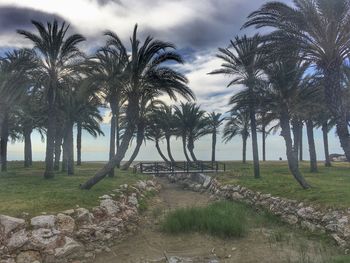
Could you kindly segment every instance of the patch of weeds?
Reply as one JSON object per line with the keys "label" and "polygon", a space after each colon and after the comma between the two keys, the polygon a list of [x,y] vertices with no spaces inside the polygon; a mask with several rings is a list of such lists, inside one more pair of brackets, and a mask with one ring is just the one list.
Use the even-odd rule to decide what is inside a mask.
{"label": "patch of weeds", "polygon": [[286,233],[285,229],[277,229],[276,231],[272,231],[271,235],[269,237],[269,242],[274,243],[286,242],[289,243],[291,237],[290,236],[288,233]]}
{"label": "patch of weeds", "polygon": [[331,259],[331,263],[349,263],[350,261],[350,256],[348,255],[344,255],[342,256],[338,256]]}
{"label": "patch of weeds", "polygon": [[184,208],[178,209],[167,214],[162,224],[162,230],[169,233],[178,233],[201,232],[207,233],[224,238],[241,237],[247,232],[247,207],[241,204],[224,201],[220,201],[212,204],[206,207],[196,208]]}
{"label": "patch of weeds", "polygon": [[156,191],[148,191],[143,194],[144,195],[139,201],[139,210],[141,213],[146,211],[148,208],[148,200],[155,196],[156,195]]}

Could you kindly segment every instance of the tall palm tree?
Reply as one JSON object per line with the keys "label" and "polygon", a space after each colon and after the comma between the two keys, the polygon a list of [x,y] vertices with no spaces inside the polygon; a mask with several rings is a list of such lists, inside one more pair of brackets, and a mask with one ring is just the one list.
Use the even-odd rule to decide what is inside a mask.
{"label": "tall palm tree", "polygon": [[17,32],[32,41],[35,50],[39,59],[39,67],[40,71],[39,80],[45,91],[48,107],[47,116],[48,114],[46,148],[45,167],[44,178],[54,178],[53,168],[53,164],[55,141],[56,111],[56,100],[57,92],[61,84],[69,82],[71,75],[75,71],[74,66],[78,58],[82,57],[82,53],[78,49],[77,45],[85,40],[84,37],[78,34],[74,34],[67,36],[67,32],[70,27],[63,22],[60,27],[55,19],[52,23],[48,22],[46,26],[38,21],[31,21],[38,33],[36,34],[23,30],[17,30]]}
{"label": "tall palm tree", "polygon": [[242,162],[246,164],[246,146],[247,140],[250,135],[250,119],[249,110],[247,109],[232,109],[230,112],[230,116],[225,118],[226,121],[223,132],[223,136],[222,136],[225,143],[226,143],[232,140],[235,136],[240,135],[242,138],[243,145],[242,150]]}
{"label": "tall palm tree", "polygon": [[264,69],[268,79],[269,85],[263,92],[263,102],[268,106],[271,111],[276,113],[279,119],[281,130],[281,134],[285,140],[286,148],[286,152],[289,168],[292,174],[299,184],[305,189],[309,188],[310,186],[305,180],[299,169],[298,158],[298,153],[295,147],[293,147],[293,142],[291,134],[291,129],[290,125],[293,114],[298,111],[299,102],[301,97],[312,94],[308,89],[300,89],[300,84],[305,71],[308,66],[309,65],[301,63],[291,52],[289,59],[277,59],[277,60],[267,64]]}
{"label": "tall palm tree", "polygon": [[268,39],[272,40],[272,43],[279,42],[277,47],[274,43],[269,49],[277,53],[279,45],[289,49],[300,48],[300,54],[304,60],[309,62],[317,67],[323,75],[324,81],[324,92],[328,109],[332,114],[336,122],[337,133],[342,147],[349,162],[350,160],[350,137],[348,127],[347,112],[346,107],[343,102],[342,92],[342,65],[347,61],[350,54],[349,42],[350,36],[350,4],[348,0],[336,0],[332,1],[320,0],[293,0],[294,7],[288,5],[280,2],[269,2],[265,4],[259,9],[249,15],[249,18],[243,27],[256,26],[257,28],[266,27],[271,27],[277,29],[269,35]]}
{"label": "tall palm tree", "polygon": [[[104,99],[106,100],[110,107],[112,116],[110,130],[110,144],[109,159],[111,160],[115,154],[119,144],[119,139],[120,135],[119,128],[120,108],[123,102],[123,85],[124,71],[128,61],[128,57],[127,52],[120,42],[117,36],[112,32],[106,32],[105,35],[108,36],[106,46],[98,50],[95,55],[88,62],[87,73],[89,77],[89,81],[96,86],[97,90],[102,91]],[[109,175],[110,177],[114,177],[114,169],[112,169]]]}
{"label": "tall palm tree", "polygon": [[[127,122],[121,143],[115,156],[100,170],[91,178],[80,187],[83,189],[89,189],[94,185],[105,177],[124,157],[129,145],[131,139],[137,126],[140,112],[139,106],[142,95],[155,90],[158,97],[160,93],[167,95],[172,99],[176,100],[178,95],[180,95],[188,99],[194,98],[193,93],[187,85],[187,80],[184,75],[174,70],[168,62],[179,63],[183,63],[181,56],[175,52],[175,47],[172,43],[155,40],[148,36],[140,47],[140,41],[137,37],[137,24],[131,38],[131,55],[125,70],[126,77],[123,82],[127,104],[126,114]],[[121,41],[119,41],[121,48],[125,49]],[[119,39],[116,34],[114,38]]]}
{"label": "tall palm tree", "polygon": [[33,52],[27,49],[22,49],[5,53],[4,57],[0,58],[0,134],[1,138],[0,149],[0,153],[2,166],[1,171],[7,171],[7,144],[10,133],[10,129],[13,125],[13,111],[18,106],[25,96],[33,83],[30,76],[36,65],[36,59]]}
{"label": "tall palm tree", "polygon": [[256,104],[254,92],[260,81],[259,80],[262,74],[262,67],[265,63],[263,54],[257,51],[261,43],[261,38],[258,34],[250,38],[246,36],[240,37],[237,36],[234,41],[231,40],[230,48],[219,48],[219,53],[217,57],[223,60],[222,68],[209,73],[212,74],[222,74],[231,75],[233,78],[228,85],[228,87],[234,85],[243,85],[247,88],[249,95],[249,109],[251,125],[252,147],[254,166],[254,174],[255,178],[260,178],[259,160],[257,136],[256,113]]}
{"label": "tall palm tree", "polygon": [[178,134],[180,134],[182,138],[183,144],[183,148],[185,156],[187,161],[191,161],[187,154],[186,145],[187,141],[187,148],[190,154],[193,161],[198,161],[194,153],[194,142],[209,132],[207,128],[208,123],[205,117],[205,111],[201,110],[199,106],[194,103],[186,102],[188,103],[181,103],[179,107],[175,106],[175,110],[174,114],[176,118],[176,121],[178,129]]}
{"label": "tall palm tree", "polygon": [[214,162],[216,158],[215,159],[216,149],[217,134],[219,133],[219,129],[222,124],[223,124],[224,118],[222,118],[222,114],[221,113],[211,112],[208,116],[207,118],[208,122],[208,133],[211,133],[212,135],[212,148],[211,161]]}

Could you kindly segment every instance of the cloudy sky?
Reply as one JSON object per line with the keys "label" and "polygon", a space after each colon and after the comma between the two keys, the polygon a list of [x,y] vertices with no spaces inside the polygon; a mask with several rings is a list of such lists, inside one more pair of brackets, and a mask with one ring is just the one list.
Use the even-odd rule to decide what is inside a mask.
{"label": "cloudy sky", "polygon": [[[0,0],[0,55],[10,49],[22,47],[31,47],[30,43],[15,33],[17,29],[33,30],[30,20],[49,21],[56,19],[68,22],[71,26],[71,32],[77,32],[83,34],[88,40],[80,46],[86,53],[91,53],[104,43],[105,39],[102,34],[106,30],[111,30],[117,33],[127,44],[134,25],[138,24],[141,39],[148,35],[159,39],[173,42],[187,61],[180,69],[185,72],[196,95],[198,103],[207,111],[225,112],[228,108],[227,101],[237,88],[226,88],[229,77],[207,75],[207,73],[219,67],[221,63],[215,56],[218,47],[226,47],[230,39],[237,35],[246,34],[250,35],[256,32],[254,29],[240,30],[248,14],[261,6],[266,1],[260,0],[117,0]],[[108,111],[104,111],[105,122],[102,126],[106,136],[95,140],[85,134],[83,140],[83,159],[88,160],[105,160],[108,155]],[[241,141],[238,136],[229,144],[218,143],[218,160],[241,159]],[[282,139],[278,134],[268,137],[268,159],[276,159],[281,156],[285,159],[285,147]],[[196,143],[196,151],[199,159],[210,159],[210,138],[206,137]],[[138,159],[160,159],[150,141],[142,148]],[[39,160],[44,158],[44,145],[37,134],[33,134],[34,159]],[[23,159],[23,146],[20,142],[9,146],[9,159]],[[330,152],[341,152],[338,141],[332,130],[330,134]],[[183,159],[180,141],[173,141],[173,150],[176,158]],[[321,133],[316,131],[316,143],[320,159],[323,158],[322,142]],[[282,0],[288,4],[291,0]],[[252,155],[248,151],[248,159]],[[305,143],[305,153],[308,151]]]}

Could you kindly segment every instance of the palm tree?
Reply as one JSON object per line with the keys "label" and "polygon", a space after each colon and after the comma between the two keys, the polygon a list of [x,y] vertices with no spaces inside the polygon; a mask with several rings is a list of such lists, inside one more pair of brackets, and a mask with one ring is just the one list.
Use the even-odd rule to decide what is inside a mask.
{"label": "palm tree", "polygon": [[291,134],[291,129],[290,125],[293,114],[298,113],[298,109],[301,97],[312,96],[312,93],[307,89],[300,89],[300,85],[304,73],[308,65],[301,63],[290,51],[290,55],[289,59],[284,58],[282,59],[278,59],[266,65],[264,70],[267,76],[269,85],[263,92],[262,90],[264,104],[268,106],[270,110],[278,116],[281,128],[281,134],[285,140],[286,148],[286,152],[289,168],[292,174],[299,184],[305,189],[309,188],[310,186],[305,180],[299,169],[298,158],[298,152],[294,146],[293,148],[293,142]]}
{"label": "palm tree", "polygon": [[[270,2],[265,4],[259,9],[249,15],[249,18],[243,27],[248,27],[253,25],[258,28],[265,27],[272,27],[276,29],[268,37],[273,43],[268,49],[278,51],[278,47],[282,46],[292,50],[297,46],[300,50],[300,54],[304,60],[316,66],[323,76],[324,80],[324,92],[328,109],[332,114],[336,122],[337,133],[342,147],[349,162],[350,160],[350,137],[348,128],[347,111],[342,99],[342,65],[347,62],[350,52],[349,46],[350,32],[350,5],[348,0],[324,1],[326,0],[294,0],[293,2],[295,7],[279,2]],[[279,42],[277,46],[274,43]]]}
{"label": "palm tree", "polygon": [[[166,140],[167,150],[168,156],[171,162],[175,162],[175,160],[172,155],[170,142],[171,136],[176,135],[176,120],[173,111],[173,107],[168,105],[164,104],[157,109],[154,115],[155,115],[155,122],[156,126],[153,127],[161,130]],[[168,158],[163,158],[164,160]]]}
{"label": "palm tree", "polygon": [[243,145],[242,150],[242,162],[246,164],[246,144],[247,140],[250,135],[250,119],[249,110],[247,109],[232,109],[230,112],[230,116],[225,118],[226,121],[223,132],[223,138],[225,143],[226,143],[232,140],[234,136],[240,135],[242,138]]}
{"label": "palm tree", "polygon": [[[123,81],[123,85],[127,104],[126,114],[127,122],[121,143],[115,156],[100,170],[90,179],[81,186],[82,189],[89,189],[94,185],[105,177],[124,157],[137,126],[140,112],[139,105],[143,94],[153,91],[158,95],[162,94],[168,95],[171,99],[176,100],[178,94],[188,99],[194,98],[194,95],[187,85],[187,80],[185,76],[171,68],[171,66],[166,62],[183,63],[181,56],[174,51],[175,47],[172,43],[152,39],[148,36],[140,47],[140,41],[137,37],[137,26],[136,24],[131,41],[131,55],[125,70],[126,77]],[[119,41],[121,48],[125,49],[121,42]],[[119,39],[115,34],[115,39]]]}
{"label": "palm tree", "polygon": [[7,144],[10,133],[10,127],[13,126],[13,118],[9,117],[13,114],[14,110],[24,98],[29,89],[33,84],[30,77],[32,72],[35,67],[35,61],[36,61],[33,51],[25,49],[8,52],[0,60],[0,133],[1,139],[0,148],[2,168],[2,172],[7,170]]}
{"label": "palm tree", "polygon": [[215,160],[216,143],[217,139],[217,134],[219,133],[219,129],[222,124],[223,124],[224,118],[222,118],[222,114],[220,113],[211,112],[208,116],[207,118],[208,122],[208,133],[211,133],[212,135],[212,148],[211,161],[214,162]]}
{"label": "palm tree", "polygon": [[247,88],[249,95],[249,109],[251,125],[252,144],[254,167],[254,175],[256,179],[260,177],[259,161],[257,137],[256,116],[256,104],[254,92],[260,81],[259,80],[262,74],[262,67],[265,63],[264,56],[258,52],[258,49],[261,44],[261,39],[259,35],[256,35],[250,38],[246,36],[241,37],[236,37],[234,41],[231,40],[231,44],[229,48],[219,48],[219,53],[217,57],[223,60],[222,68],[209,73],[212,74],[222,74],[231,75],[233,78],[227,87],[234,85],[243,85]]}
{"label": "palm tree", "polygon": [[[142,144],[144,142],[145,138],[145,132],[147,128],[149,121],[149,115],[150,115],[154,112],[158,105],[159,104],[165,104],[162,102],[157,100],[153,100],[160,94],[155,94],[152,92],[146,92],[148,93],[142,95],[142,98],[139,107],[140,112],[139,113],[139,117],[136,130],[136,146],[129,160],[122,166],[122,170],[127,170],[136,158],[138,154]],[[158,146],[157,143],[157,139],[156,142],[156,146]],[[157,148],[158,152],[161,150]]]}
{"label": "palm tree", "polygon": [[194,142],[203,136],[209,133],[208,129],[206,129],[208,124],[207,120],[205,117],[205,111],[201,110],[199,106],[194,103],[186,102],[188,103],[181,103],[180,107],[176,106],[174,107],[175,109],[174,116],[175,114],[178,130],[178,134],[180,134],[182,138],[183,144],[183,148],[185,156],[187,161],[191,161],[187,154],[186,145],[187,141],[187,148],[190,154],[193,161],[198,161],[194,153]]}
{"label": "palm tree", "polygon": [[[112,116],[110,130],[110,144],[109,159],[111,160],[115,154],[116,150],[119,146],[119,141],[120,135],[119,128],[120,108],[123,103],[123,85],[124,71],[128,61],[128,57],[127,52],[120,42],[118,37],[112,32],[106,32],[105,35],[108,36],[106,46],[98,50],[94,57],[91,58],[88,62],[87,73],[92,84],[97,86],[97,89],[102,92],[105,99],[110,107]],[[114,170],[113,168],[109,174],[110,178],[114,176]]]}
{"label": "palm tree", "polygon": [[78,44],[85,40],[83,36],[76,34],[66,36],[69,26],[63,22],[60,27],[55,19],[52,23],[48,22],[46,27],[42,23],[35,21],[31,21],[39,34],[35,34],[24,30],[18,30],[17,32],[33,42],[35,50],[39,59],[39,69],[40,71],[39,80],[45,91],[48,107],[47,116],[48,114],[46,148],[45,169],[44,178],[54,178],[53,168],[53,164],[55,141],[56,111],[56,99],[58,90],[61,84],[69,82],[71,75],[75,71],[74,66],[78,58],[83,56],[77,47]]}
{"label": "palm tree", "polygon": [[271,132],[274,134],[276,133],[279,127],[279,124],[275,124],[271,126],[273,127],[268,128],[272,122],[276,120],[276,117],[274,113],[270,112],[261,105],[260,105],[258,110],[257,123],[262,136],[262,154],[263,158],[262,158],[265,163],[266,159],[266,140],[268,136]]}

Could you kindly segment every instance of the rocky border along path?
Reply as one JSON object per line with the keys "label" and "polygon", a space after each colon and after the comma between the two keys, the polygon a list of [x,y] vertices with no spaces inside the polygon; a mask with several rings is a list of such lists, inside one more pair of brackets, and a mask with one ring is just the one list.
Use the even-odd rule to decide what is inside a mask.
{"label": "rocky border along path", "polygon": [[60,263],[73,262],[78,263],[93,262],[96,254],[103,251],[108,251],[113,244],[115,240],[121,238],[134,227],[138,219],[138,209],[140,200],[142,200],[148,192],[153,192],[158,191],[160,186],[153,180],[141,181],[132,186],[126,185],[119,186],[120,188],[113,190],[111,194],[105,195],[100,197],[100,205],[89,210],[81,207],[64,211],[55,215],[44,215],[38,216],[28,219],[16,218],[4,215],[0,215],[0,263],[29,263],[54,262]]}
{"label": "rocky border along path", "polygon": [[269,194],[258,193],[239,185],[223,185],[211,177],[203,174],[176,174],[167,176],[170,181],[180,183],[186,187],[196,191],[207,191],[216,197],[231,200],[241,201],[257,207],[263,207],[279,217],[284,221],[292,225],[297,225],[312,232],[318,231],[330,235],[340,247],[344,248],[345,252],[349,254],[350,244],[350,208],[346,210],[329,209],[325,209],[294,200],[273,196]]}

